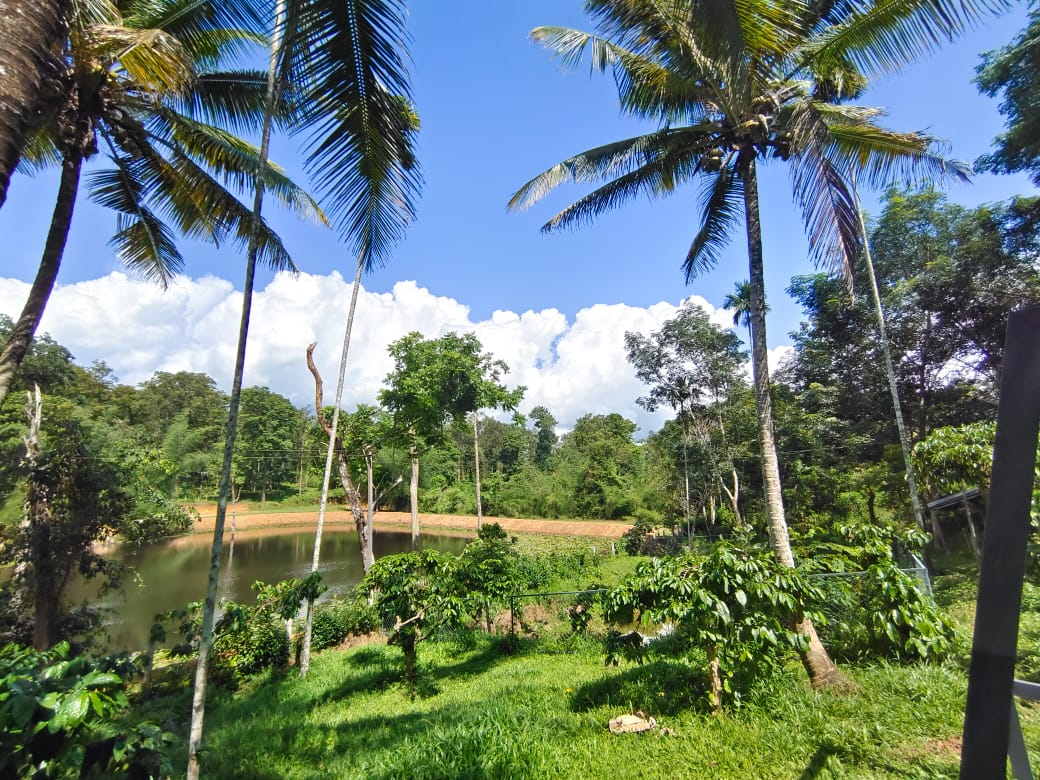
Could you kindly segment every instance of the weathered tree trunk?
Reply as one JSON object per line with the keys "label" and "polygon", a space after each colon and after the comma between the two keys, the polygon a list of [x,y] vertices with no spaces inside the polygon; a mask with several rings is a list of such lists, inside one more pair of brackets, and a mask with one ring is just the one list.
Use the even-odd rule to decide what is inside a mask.
{"label": "weathered tree trunk", "polygon": [[738,471],[732,467],[731,472],[733,483],[732,491],[726,484],[719,475],[719,483],[729,502],[734,516],[734,523],[735,527],[739,528],[743,526],[743,519],[739,509],[739,499],[740,489]]}
{"label": "weathered tree trunk", "polygon": [[[231,489],[231,473],[239,410],[259,242],[255,229],[249,239],[236,358],[229,404],[222,463],[206,593],[203,609],[200,641],[194,683],[188,741],[187,780],[199,780],[201,768],[199,758],[202,742],[209,657],[212,644],[227,505]],[[279,59],[281,22],[285,9],[284,0],[276,0],[274,31],[272,37],[268,73],[266,102],[258,158],[258,172],[267,164],[274,109],[278,99],[277,67]],[[252,215],[257,224],[262,218],[264,187],[263,179],[258,175],[256,179]]]}
{"label": "weathered tree trunk", "polygon": [[721,708],[722,703],[721,696],[723,688],[720,672],[720,668],[717,648],[713,646],[708,648],[709,684],[709,703],[713,712],[718,712]]}
{"label": "weathered tree trunk", "polygon": [[64,21],[69,5],[68,0],[0,0],[0,207],[5,203],[11,176],[24,148],[28,127],[38,102],[44,80],[48,77],[53,50],[60,39]]}
{"label": "weathered tree trunk", "polygon": [[409,451],[411,464],[410,490],[411,534],[411,549],[414,551],[418,549],[420,540],[420,534],[418,514],[418,495],[419,465],[418,446],[413,432]]}
{"label": "weathered tree trunk", "polygon": [[916,523],[923,532],[926,528],[923,510],[917,486],[917,479],[911,456],[911,445],[903,414],[879,291],[871,254],[870,243],[863,217],[853,174],[852,187],[864,249],[863,256],[869,279],[873,305],[886,370],[886,374],[893,403],[894,415],[903,456],[912,510]]}
{"label": "weathered tree trunk", "polygon": [[38,453],[38,438],[42,417],[42,404],[38,385],[26,410],[29,418],[29,434],[24,440],[26,448],[25,459],[30,468],[30,475],[27,480],[25,508],[26,518],[25,526],[29,544],[29,567],[32,575],[34,614],[33,637],[33,647],[41,651],[49,649],[56,640],[55,632],[58,604],[57,573],[50,553],[51,543],[50,535],[52,520],[49,492],[35,479]]}
{"label": "weathered tree trunk", "polygon": [[[371,547],[370,515],[362,508],[358,489],[354,484],[349,472],[349,463],[341,440],[337,434],[334,441],[334,453],[336,457],[338,473],[342,487],[348,500],[358,536],[360,552],[364,570],[366,573],[374,562],[374,557]],[[312,355],[317,344],[313,343],[307,347],[307,364],[315,382],[315,408],[321,410],[323,403],[323,382]],[[332,436],[333,427],[319,414],[319,423],[326,434]],[[371,503],[371,493],[372,487],[370,482],[369,487],[369,500]]]}
{"label": "weathered tree trunk", "polygon": [[479,531],[482,526],[482,503],[480,473],[479,446],[479,436],[478,432],[479,420],[479,411],[473,411],[474,448],[475,470],[474,469],[476,496],[477,528]]}
{"label": "weathered tree trunk", "polygon": [[[774,437],[766,335],[764,270],[757,179],[753,152],[743,152],[748,155],[742,166],[743,187],[749,258],[752,358],[753,380],[761,453],[767,524],[771,542],[778,561],[784,566],[795,568],[784,510],[779,469]],[[842,682],[843,678],[820,641],[811,620],[801,619],[794,628],[808,639],[809,647],[802,659],[814,688]]]}
{"label": "weathered tree trunk", "polygon": [[[317,571],[320,561],[320,550],[331,475],[331,465],[334,454],[337,460],[339,476],[350,505],[357,532],[364,571],[368,570],[372,562],[371,552],[367,547],[366,521],[357,490],[350,479],[348,462],[338,432],[338,424],[350,331],[362,266],[359,262],[345,339],[341,355],[338,387],[332,422],[326,423],[321,412],[323,405],[323,383],[313,359],[314,342],[307,347],[307,364],[315,382],[315,406],[319,423],[329,437],[329,441],[316,527],[311,572]],[[307,599],[305,611],[305,621],[301,652],[298,666],[301,677],[305,677],[309,670],[314,611],[313,599]]]}
{"label": "weathered tree trunk", "polygon": [[81,154],[74,154],[66,158],[63,162],[57,198],[40,264],[23,309],[8,338],[0,357],[0,405],[4,401],[10,390],[16,374],[29,349],[56,281],[67,242],[75,205],[83,158]]}
{"label": "weathered tree trunk", "polygon": [[374,556],[373,537],[373,528],[375,508],[374,481],[373,475],[374,469],[374,451],[371,445],[367,445],[364,450],[364,454],[366,465],[367,493],[366,510],[367,515],[366,530],[366,544],[367,548]]}

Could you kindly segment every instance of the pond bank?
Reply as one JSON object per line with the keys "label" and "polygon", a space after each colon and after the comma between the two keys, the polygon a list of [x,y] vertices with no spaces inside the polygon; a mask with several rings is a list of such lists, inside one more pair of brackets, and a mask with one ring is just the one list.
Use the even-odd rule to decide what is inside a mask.
{"label": "pond bank", "polygon": [[[586,521],[484,517],[485,522],[498,523],[506,532],[618,539],[632,526],[628,523],[608,521]],[[314,526],[317,516],[317,511],[287,512],[264,512],[239,504],[236,521],[236,530],[305,526]],[[419,513],[420,529],[436,529],[441,534],[462,531],[472,534],[476,532],[476,517],[472,515],[443,515]],[[381,511],[375,514],[375,526],[391,529],[409,528],[410,524],[410,513]],[[347,509],[326,510],[325,522],[328,529],[354,529],[353,517]],[[195,510],[199,512],[200,522],[195,524],[194,533],[211,533],[214,525],[215,505],[195,505]],[[230,531],[231,515],[229,510],[224,533]]]}

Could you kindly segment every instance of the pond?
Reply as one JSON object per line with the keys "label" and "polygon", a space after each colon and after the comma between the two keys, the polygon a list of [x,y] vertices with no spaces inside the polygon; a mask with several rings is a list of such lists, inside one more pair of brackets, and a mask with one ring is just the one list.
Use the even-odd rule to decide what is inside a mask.
{"label": "pond", "polygon": [[[115,544],[104,549],[102,554],[131,566],[136,574],[125,577],[123,593],[111,593],[98,600],[96,586],[77,582],[70,587],[67,599],[70,605],[90,601],[110,610],[105,619],[109,650],[142,650],[146,648],[150,628],[157,613],[179,608],[204,598],[212,537],[208,534],[197,534],[144,545]],[[237,532],[233,550],[226,534],[219,584],[219,598],[248,603],[255,597],[250,585],[257,580],[272,583],[288,578],[306,576],[311,570],[314,530],[258,529]],[[361,580],[363,574],[356,531],[326,530],[322,540],[320,571],[331,595],[344,592]],[[378,557],[410,550],[410,532],[376,530],[373,549]],[[466,545],[467,537],[423,534],[422,543],[425,548],[458,553]]]}

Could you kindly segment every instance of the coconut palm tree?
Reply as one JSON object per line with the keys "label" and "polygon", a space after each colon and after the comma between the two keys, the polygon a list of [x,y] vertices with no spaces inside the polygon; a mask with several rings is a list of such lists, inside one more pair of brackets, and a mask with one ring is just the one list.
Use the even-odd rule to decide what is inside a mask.
{"label": "coconut palm tree", "polygon": [[917,486],[917,478],[911,455],[911,445],[902,409],[889,339],[870,247],[870,242],[863,216],[854,176],[851,189],[857,214],[858,225],[862,241],[862,258],[870,284],[871,299],[884,361],[887,379],[893,403],[893,411],[902,453],[913,515],[918,526],[923,532],[926,528],[923,508]]}
{"label": "coconut palm tree", "polygon": [[[793,567],[774,440],[768,370],[758,165],[774,161],[787,163],[809,235],[813,260],[847,272],[859,249],[856,208],[847,182],[854,169],[873,185],[896,177],[962,175],[935,151],[933,139],[921,133],[896,133],[877,124],[881,111],[847,103],[861,94],[868,78],[899,69],[1002,3],[910,0],[856,3],[755,0],[748,2],[708,2],[704,0],[587,0],[586,8],[596,25],[596,34],[560,27],[540,27],[531,34],[569,64],[577,64],[587,52],[595,69],[612,70],[625,112],[659,122],[659,130],[578,153],[529,180],[510,200],[510,208],[526,208],[563,182],[607,182],[558,214],[542,228],[547,231],[584,222],[640,193],[658,197],[695,178],[703,181],[702,220],[683,265],[687,281],[716,264],[736,224],[743,217],[748,242],[752,365],[769,535],[779,561]],[[822,686],[839,675],[808,620],[798,626],[810,645],[803,659],[814,684]]]}
{"label": "coconut palm tree", "polygon": [[[118,212],[117,231],[111,243],[124,264],[167,286],[184,265],[168,221],[184,234],[220,243],[229,240],[245,245],[252,232],[252,215],[231,191],[250,181],[257,171],[258,151],[229,132],[258,126],[263,106],[263,78],[250,71],[217,70],[221,62],[256,44],[261,37],[242,28],[243,15],[228,13],[229,6],[209,0],[123,0],[118,3],[78,3],[63,47],[61,86],[41,102],[20,166],[29,171],[57,163],[61,171],[58,194],[41,261],[25,305],[0,354],[0,404],[4,400],[41,319],[61,265],[85,164],[94,157],[104,157],[110,165],[88,173],[89,194],[96,202]],[[275,166],[266,163],[262,170],[268,189],[296,210],[322,218],[320,208]],[[263,223],[258,226],[263,260],[278,269],[295,267],[276,233]]]}
{"label": "coconut palm tree", "polygon": [[[401,0],[276,0],[264,123],[261,137],[260,160],[266,162],[273,115],[284,94],[292,95],[291,104],[299,109],[290,130],[306,137],[307,167],[335,226],[352,247],[357,258],[354,293],[343,344],[348,344],[361,273],[383,261],[414,215],[414,203],[422,180],[413,150],[417,118],[412,110],[406,60],[405,6]],[[251,307],[253,280],[260,239],[255,233],[247,254],[243,300],[207,586],[189,732],[188,779],[197,780],[200,770],[198,754],[201,747],[208,659],[212,638],[224,524],[231,483],[231,468]],[[254,223],[260,224],[265,182],[258,176],[254,196]],[[335,444],[336,428],[330,429],[330,449]],[[346,354],[344,348],[340,374],[342,384]],[[335,409],[341,406],[338,388]]]}
{"label": "coconut palm tree", "polygon": [[70,0],[0,0],[0,207],[5,202],[10,179],[25,146],[32,114],[56,63],[53,57],[53,50],[60,40],[61,28],[71,4]]}
{"label": "coconut palm tree", "polygon": [[[750,330],[751,322],[751,312],[750,308],[751,292],[749,281],[745,280],[735,283],[734,291],[726,295],[723,304],[724,309],[733,312],[733,327],[743,326]],[[765,312],[768,313],[768,305]]]}

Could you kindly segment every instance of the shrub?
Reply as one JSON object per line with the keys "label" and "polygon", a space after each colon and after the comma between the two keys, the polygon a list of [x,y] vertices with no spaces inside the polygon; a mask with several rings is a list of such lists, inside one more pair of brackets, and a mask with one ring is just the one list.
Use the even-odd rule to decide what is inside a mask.
{"label": "shrub", "polygon": [[364,598],[355,595],[346,599],[335,599],[316,606],[312,629],[312,650],[320,650],[339,645],[343,640],[352,635],[364,635],[380,628],[379,617],[374,607],[370,606]]}
{"label": "shrub", "polygon": [[839,656],[847,658],[880,657],[907,660],[941,659],[951,651],[954,632],[952,625],[929,595],[919,590],[917,580],[901,570],[894,551],[918,548],[924,541],[923,535],[915,530],[900,531],[873,525],[849,525],[838,528],[840,541],[820,541],[806,557],[806,568],[818,568],[825,571],[852,572],[846,577],[829,577],[822,585],[825,595],[821,604],[830,621],[824,632],[828,645]]}
{"label": "shrub", "polygon": [[654,519],[643,516],[639,516],[632,527],[625,532],[622,537],[622,543],[625,550],[629,555],[640,555],[644,553],[648,539],[652,538],[654,532],[659,525]]}
{"label": "shrub", "polygon": [[230,603],[225,606],[225,613],[217,627],[212,653],[212,666],[215,678],[236,687],[248,677],[270,668],[285,668],[288,664],[290,646],[285,624],[269,613],[250,613],[239,605]]}
{"label": "shrub", "polygon": [[141,776],[166,776],[172,772],[163,750],[174,737],[150,723],[141,723],[131,729],[122,728],[116,721],[125,713],[128,705],[120,675],[100,670],[95,663],[83,658],[68,658],[69,644],[63,642],[44,653],[12,644],[0,648],[0,777],[86,777],[93,768],[122,775]]}
{"label": "shrub", "polygon": [[805,616],[818,622],[823,618],[810,607],[820,598],[819,590],[795,570],[779,565],[771,551],[760,547],[739,548],[720,541],[706,556],[687,554],[673,558],[655,559],[640,565],[635,573],[604,598],[606,619],[623,625],[638,621],[645,625],[661,627],[657,638],[649,642],[636,632],[624,635],[613,633],[608,653],[608,663],[626,657],[641,661],[650,656],[675,656],[700,667],[707,691],[709,707],[719,709],[725,701],[738,705],[756,678],[773,672],[783,651],[805,651],[806,639],[790,628]]}

